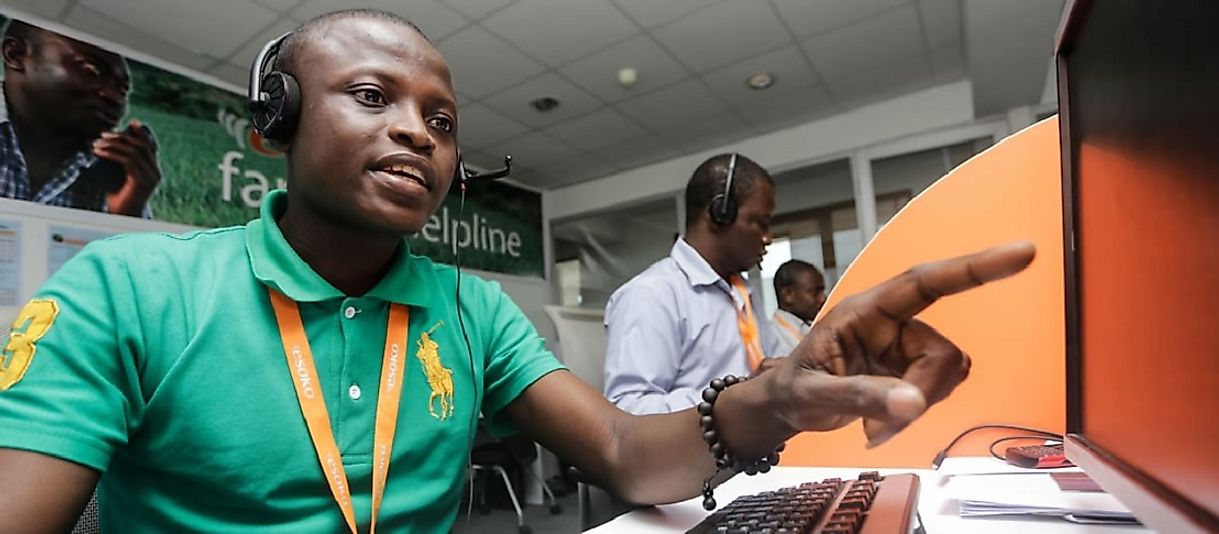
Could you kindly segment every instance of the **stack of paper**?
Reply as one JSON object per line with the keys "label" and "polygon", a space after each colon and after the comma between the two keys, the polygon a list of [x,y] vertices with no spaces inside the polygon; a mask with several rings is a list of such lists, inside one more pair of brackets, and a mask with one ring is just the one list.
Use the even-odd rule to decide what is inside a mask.
{"label": "stack of paper", "polygon": [[1018,515],[1028,515],[1058,517],[1075,523],[1094,524],[1140,524],[1132,513],[1125,511],[1037,506],[981,500],[960,499],[959,516],[964,517],[976,517]]}

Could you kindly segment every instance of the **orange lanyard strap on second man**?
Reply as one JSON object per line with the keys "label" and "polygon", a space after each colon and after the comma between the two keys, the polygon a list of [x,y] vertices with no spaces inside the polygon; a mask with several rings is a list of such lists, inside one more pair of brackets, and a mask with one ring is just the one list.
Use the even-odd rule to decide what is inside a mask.
{"label": "orange lanyard strap on second man", "polygon": [[[351,532],[358,534],[358,530],[347,477],[333,433],[315,365],[298,307],[296,303],[278,291],[268,288],[298,400],[320,463],[335,500],[338,505]],[[405,305],[392,304],[390,308],[380,387],[375,416],[372,505],[369,534],[375,533],[376,522],[385,488],[397,421],[404,365],[402,355],[407,346],[409,323],[409,310]]]}
{"label": "orange lanyard strap on second man", "polygon": [[750,371],[756,370],[765,357],[762,348],[760,338],[760,332],[756,317],[753,312],[752,306],[748,290],[740,276],[734,276],[731,283],[744,302],[744,310],[734,305],[738,321],[738,326],[747,357],[747,361]]}
{"label": "orange lanyard strap on second man", "polygon": [[798,341],[804,338],[804,333],[797,327],[778,314],[774,316],[775,323],[792,335],[794,340]]}

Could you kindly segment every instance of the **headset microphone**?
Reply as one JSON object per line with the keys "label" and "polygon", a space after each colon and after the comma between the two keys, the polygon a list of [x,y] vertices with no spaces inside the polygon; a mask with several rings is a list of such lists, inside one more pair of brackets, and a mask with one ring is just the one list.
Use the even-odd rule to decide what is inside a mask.
{"label": "headset microphone", "polygon": [[504,160],[504,167],[496,170],[480,173],[467,169],[463,161],[459,156],[457,169],[458,177],[463,188],[466,184],[479,182],[494,181],[509,176],[512,169],[512,155],[505,155]]}

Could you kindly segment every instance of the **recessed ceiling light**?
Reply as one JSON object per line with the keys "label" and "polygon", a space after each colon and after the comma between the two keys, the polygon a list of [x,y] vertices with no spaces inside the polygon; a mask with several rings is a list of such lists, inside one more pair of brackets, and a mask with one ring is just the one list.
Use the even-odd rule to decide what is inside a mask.
{"label": "recessed ceiling light", "polygon": [[774,83],[774,78],[769,72],[759,72],[750,75],[746,81],[746,85],[750,88],[756,90],[760,90],[768,88]]}
{"label": "recessed ceiling light", "polygon": [[553,97],[548,96],[545,96],[534,99],[529,103],[531,107],[540,112],[547,112],[556,108],[560,105],[560,101]]}

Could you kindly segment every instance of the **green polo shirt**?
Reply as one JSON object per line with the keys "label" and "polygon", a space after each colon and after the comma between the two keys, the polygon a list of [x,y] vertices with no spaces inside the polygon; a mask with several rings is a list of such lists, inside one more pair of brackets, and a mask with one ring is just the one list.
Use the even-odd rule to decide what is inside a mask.
{"label": "green polo shirt", "polygon": [[[148,234],[119,236],[91,244],[57,271],[19,316],[0,362],[0,416],[0,447],[37,451],[104,471],[99,486],[103,530],[127,532],[338,532],[347,528],[323,475],[299,405],[267,291],[270,285],[298,302],[361,526],[369,522],[374,420],[390,302],[407,304],[410,311],[409,351],[388,481],[377,526],[384,532],[446,532],[457,514],[472,430],[480,406],[496,429],[510,431],[498,416],[526,387],[560,366],[521,311],[497,285],[464,273],[460,304],[472,351],[468,353],[458,321],[454,269],[408,253],[404,244],[388,275],[366,295],[348,298],[317,275],[287,244],[275,221],[287,198],[280,191],[267,196],[260,217],[247,225],[180,235]],[[420,335],[426,331],[435,343],[441,365],[451,371],[453,414],[444,418],[423,368]]]}

